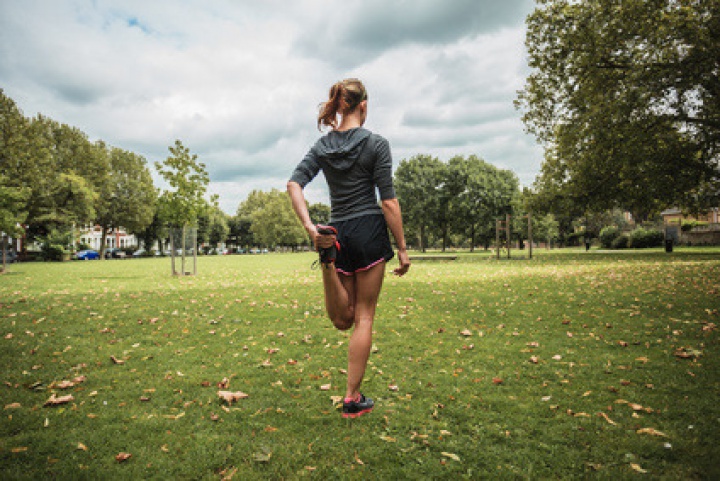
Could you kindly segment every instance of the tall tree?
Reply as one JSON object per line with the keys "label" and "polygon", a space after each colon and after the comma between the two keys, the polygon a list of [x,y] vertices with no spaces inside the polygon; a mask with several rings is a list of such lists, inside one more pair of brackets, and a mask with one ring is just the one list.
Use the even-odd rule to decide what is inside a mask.
{"label": "tall tree", "polygon": [[438,207],[440,203],[440,191],[444,183],[447,166],[436,157],[421,154],[401,161],[394,175],[394,182],[398,197],[403,207],[403,218],[409,230],[416,230],[420,251],[425,251],[425,241],[428,229],[432,227],[438,216]]}
{"label": "tall tree", "polygon": [[0,270],[0,274],[6,271],[6,258],[8,242],[8,236],[14,236],[22,232],[20,224],[25,221],[27,213],[23,211],[29,193],[29,189],[22,187],[17,187],[9,186],[5,176],[0,175],[0,235],[2,235],[2,244],[1,248],[2,264]]}
{"label": "tall tree", "polygon": [[[104,259],[107,236],[113,230],[117,231],[121,227],[132,233],[140,233],[152,223],[157,197],[157,192],[153,184],[151,175],[144,158],[136,154],[117,148],[113,147],[105,150],[109,163],[107,174],[100,185],[96,222],[102,229],[101,237],[100,258]],[[104,145],[100,142],[97,147],[97,155],[103,155]]]}
{"label": "tall tree", "polygon": [[527,45],[531,72],[516,104],[525,111],[524,120],[527,127],[546,146],[546,156],[537,190],[553,186],[550,193],[586,210],[603,210],[616,207],[628,208],[640,219],[670,204],[691,205],[716,203],[720,192],[718,153],[720,146],[720,31],[720,0],[631,0],[620,2],[597,0],[539,0],[537,9],[528,18]]}
{"label": "tall tree", "polygon": [[239,210],[249,214],[252,221],[250,229],[256,243],[267,247],[284,246],[296,246],[307,242],[307,235],[302,225],[293,211],[291,202],[286,193],[273,188],[270,192],[252,191]]}
{"label": "tall tree", "polygon": [[[200,214],[207,206],[207,202],[204,197],[209,181],[209,176],[205,169],[205,165],[197,161],[197,155],[191,154],[189,149],[183,146],[180,140],[176,140],[175,145],[169,147],[170,155],[161,163],[156,161],[155,166],[159,173],[168,185],[169,189],[164,191],[159,198],[160,217],[169,225],[182,230],[182,240],[184,244],[188,227],[195,225]],[[181,266],[183,275],[185,272],[186,246],[183,245]],[[172,247],[172,275],[177,275],[175,267],[175,253],[176,247]]]}

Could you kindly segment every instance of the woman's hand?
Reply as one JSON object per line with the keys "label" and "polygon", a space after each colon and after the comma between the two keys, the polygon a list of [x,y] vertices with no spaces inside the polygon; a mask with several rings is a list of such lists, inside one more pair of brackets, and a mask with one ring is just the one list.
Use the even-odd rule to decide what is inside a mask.
{"label": "woman's hand", "polygon": [[320,248],[328,248],[332,247],[335,243],[337,239],[336,234],[329,235],[319,234],[314,226],[312,228],[313,232],[309,232],[312,239],[314,243],[316,252]]}
{"label": "woman's hand", "polygon": [[403,249],[404,250],[398,250],[398,255],[399,267],[393,270],[393,273],[398,276],[402,276],[407,273],[411,265],[411,264],[407,250]]}

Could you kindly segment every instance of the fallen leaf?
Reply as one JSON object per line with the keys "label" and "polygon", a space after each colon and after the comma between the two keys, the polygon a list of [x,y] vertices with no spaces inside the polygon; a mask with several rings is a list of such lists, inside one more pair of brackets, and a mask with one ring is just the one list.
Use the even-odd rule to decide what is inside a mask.
{"label": "fallen leaf", "polygon": [[74,398],[72,395],[68,395],[59,397],[57,397],[53,393],[50,398],[45,402],[44,406],[54,406],[64,404],[70,402],[74,400]]}
{"label": "fallen leaf", "polygon": [[503,383],[503,380],[501,378],[497,377],[493,377],[492,380],[493,383],[497,385],[499,385]]}
{"label": "fallen leaf", "polygon": [[116,461],[121,462],[123,462],[129,459],[132,455],[131,453],[122,452],[115,456]]}
{"label": "fallen leaf", "polygon": [[530,362],[534,364],[538,364],[539,362],[539,360],[537,356],[531,356],[529,360]]}
{"label": "fallen leaf", "polygon": [[354,457],[355,460],[357,464],[362,465],[364,465],[364,463],[358,456],[357,452],[355,452]]}
{"label": "fallen leaf", "polygon": [[635,463],[631,463],[630,466],[633,470],[639,473],[643,473],[641,474],[647,473],[647,470],[644,469],[639,465]]}
{"label": "fallen leaf", "polygon": [[21,408],[21,404],[16,402],[17,403],[13,403],[5,405],[4,409],[14,409]]}
{"label": "fallen leaf", "polygon": [[325,384],[320,386],[320,390],[325,391],[329,391],[331,388],[331,384]]}
{"label": "fallen leaf", "polygon": [[472,336],[472,332],[468,329],[464,329],[464,330],[460,332],[460,334],[466,337]]}
{"label": "fallen leaf", "polygon": [[24,452],[28,450],[28,447],[14,447],[16,448],[12,448],[11,451],[13,453],[17,453]]}
{"label": "fallen leaf", "polygon": [[222,381],[217,384],[217,387],[221,389],[225,389],[229,388],[230,380],[226,377],[225,376],[222,380]]}
{"label": "fallen leaf", "polygon": [[235,392],[225,391],[218,391],[218,396],[229,404],[231,404],[239,399],[243,399],[249,397],[249,395],[245,393],[239,391]]}
{"label": "fallen leaf", "polygon": [[441,455],[449,458],[459,462],[461,461],[459,457],[455,454],[454,453],[442,452]]}
{"label": "fallen leaf", "polygon": [[394,392],[399,390],[399,388],[396,384],[392,384],[390,385],[389,386],[389,390]]}
{"label": "fallen leaf", "polygon": [[661,432],[656,430],[653,428],[643,428],[637,430],[636,433],[641,434],[646,434],[650,435],[663,437],[667,437],[667,435]]}
{"label": "fallen leaf", "polygon": [[89,451],[88,450],[87,446],[82,443],[78,443],[76,449],[85,451]]}
{"label": "fallen leaf", "polygon": [[114,356],[110,356],[110,358],[114,364],[121,365],[125,363],[125,361],[120,359],[118,359]]}
{"label": "fallen leaf", "polygon": [[397,441],[396,438],[391,437],[389,436],[383,435],[379,437],[384,441],[393,443]]}
{"label": "fallen leaf", "polygon": [[600,412],[599,415],[605,419],[609,424],[613,425],[617,425],[617,423],[612,420],[604,413]]}

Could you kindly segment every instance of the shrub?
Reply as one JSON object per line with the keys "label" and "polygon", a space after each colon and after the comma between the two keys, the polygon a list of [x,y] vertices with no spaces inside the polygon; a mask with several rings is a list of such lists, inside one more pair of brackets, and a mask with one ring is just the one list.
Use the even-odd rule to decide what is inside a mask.
{"label": "shrub", "polygon": [[629,247],[636,248],[658,247],[663,245],[664,239],[664,235],[660,230],[639,228],[630,233],[630,238]]}
{"label": "shrub", "polygon": [[603,248],[611,248],[613,243],[621,234],[619,229],[615,226],[608,226],[603,228],[600,232],[599,236],[600,242]]}
{"label": "shrub", "polygon": [[628,247],[630,238],[629,238],[628,234],[621,234],[613,240],[611,246],[614,249],[623,249]]}
{"label": "shrub", "polygon": [[56,244],[46,244],[48,243],[42,245],[42,256],[44,260],[49,261],[63,261],[64,250],[62,245]]}

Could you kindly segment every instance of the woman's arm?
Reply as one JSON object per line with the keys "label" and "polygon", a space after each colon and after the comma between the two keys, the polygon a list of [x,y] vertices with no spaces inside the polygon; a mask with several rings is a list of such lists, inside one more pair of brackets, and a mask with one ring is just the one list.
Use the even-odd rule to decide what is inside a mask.
{"label": "woman's arm", "polygon": [[303,226],[315,245],[316,250],[317,249],[318,235],[315,225],[313,224],[308,211],[302,187],[296,182],[290,180],[287,184],[287,191],[291,199],[293,209],[300,220]]}
{"label": "woman's arm", "polygon": [[396,275],[401,276],[408,272],[411,265],[404,236],[404,232],[400,205],[397,198],[387,199],[382,201],[382,209],[387,223],[398,247],[398,258],[400,265],[393,271]]}

